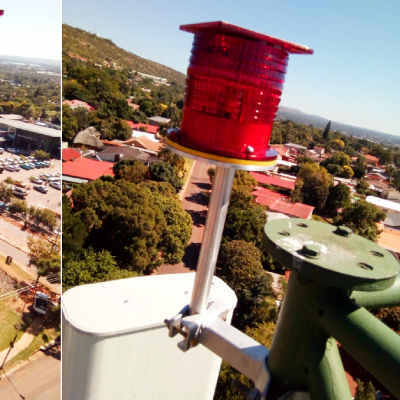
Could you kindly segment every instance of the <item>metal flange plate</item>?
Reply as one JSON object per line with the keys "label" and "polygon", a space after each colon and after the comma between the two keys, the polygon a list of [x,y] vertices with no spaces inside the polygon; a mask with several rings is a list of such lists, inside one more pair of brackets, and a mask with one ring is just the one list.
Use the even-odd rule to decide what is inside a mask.
{"label": "metal flange plate", "polygon": [[288,268],[311,280],[330,286],[344,289],[364,291],[377,291],[386,289],[392,286],[400,269],[400,265],[390,253],[373,242],[354,234],[347,227],[338,227],[313,220],[295,219],[282,219],[269,222],[265,225],[263,235],[263,246],[269,254]]}

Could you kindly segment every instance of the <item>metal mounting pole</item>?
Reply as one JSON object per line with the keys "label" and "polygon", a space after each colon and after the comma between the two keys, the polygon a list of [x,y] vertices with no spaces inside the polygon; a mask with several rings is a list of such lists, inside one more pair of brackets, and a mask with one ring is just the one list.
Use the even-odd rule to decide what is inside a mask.
{"label": "metal mounting pole", "polygon": [[217,166],[214,179],[207,216],[203,239],[197,266],[196,274],[192,296],[190,303],[190,315],[203,313],[206,309],[219,250],[227,212],[231,190],[235,173],[235,169],[221,166]]}

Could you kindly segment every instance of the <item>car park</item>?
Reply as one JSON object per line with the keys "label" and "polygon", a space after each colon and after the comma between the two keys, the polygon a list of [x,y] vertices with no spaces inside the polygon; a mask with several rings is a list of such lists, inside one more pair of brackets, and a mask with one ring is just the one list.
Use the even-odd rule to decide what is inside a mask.
{"label": "car park", "polygon": [[42,193],[46,193],[48,192],[48,188],[42,185],[34,185],[33,188],[38,191]]}

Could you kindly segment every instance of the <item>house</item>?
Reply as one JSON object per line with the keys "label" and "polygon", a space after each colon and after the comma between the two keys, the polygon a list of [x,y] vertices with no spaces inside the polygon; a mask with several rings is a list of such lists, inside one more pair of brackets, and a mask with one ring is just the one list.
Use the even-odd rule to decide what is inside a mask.
{"label": "house", "polygon": [[378,166],[379,164],[379,159],[377,157],[367,154],[366,154],[362,156],[364,156],[367,162],[367,166],[370,167]]}
{"label": "house", "polygon": [[97,150],[103,147],[103,144],[99,138],[100,137],[100,133],[93,127],[89,127],[83,131],[78,133],[75,138],[74,137],[73,143],[76,147],[80,146],[84,146],[93,149],[97,149]]}
{"label": "house", "polygon": [[288,153],[288,149],[282,146],[273,145],[269,146],[278,152],[278,159],[281,160],[282,160],[282,157],[287,155]]}
{"label": "house", "polygon": [[392,188],[386,188],[384,189],[383,190],[383,198],[394,201],[400,201],[400,192]]}
{"label": "house", "polygon": [[262,173],[256,172],[250,172],[250,175],[254,177],[257,181],[259,185],[262,185],[267,184],[287,189],[293,190],[295,186],[295,181],[291,180],[274,177]]}
{"label": "house", "polygon": [[319,147],[315,146],[313,149],[317,155],[318,154],[320,156],[322,156],[325,152],[325,148],[321,147]]}
{"label": "house", "polygon": [[300,145],[291,143],[288,143],[283,146],[288,149],[290,153],[290,150],[294,150],[297,153],[302,153],[306,154],[307,150],[307,147],[305,146]]}
{"label": "house", "polygon": [[282,195],[271,190],[264,188],[259,187],[255,187],[253,193],[255,203],[265,205],[270,213],[271,212],[284,214],[290,217],[307,219],[311,219],[313,211],[315,207],[300,203],[290,203],[290,197]]}
{"label": "house", "polygon": [[150,125],[157,126],[159,127],[161,123],[162,124],[169,124],[171,121],[172,120],[168,118],[164,118],[159,116],[156,116],[148,118],[149,122]]}
{"label": "house", "polygon": [[130,146],[112,146],[114,147],[109,147],[99,152],[97,156],[102,160],[112,162],[117,162],[123,159],[132,160],[136,160],[140,161],[146,165],[147,165],[151,162],[161,162],[162,160],[154,156],[147,153],[134,148]]}
{"label": "house", "polygon": [[141,137],[136,137],[129,139],[123,143],[130,146],[131,146],[135,148],[140,149],[143,151],[151,152],[153,154],[157,155],[160,150],[165,146],[159,142],[156,142],[147,138],[146,136],[139,136]]}
{"label": "house", "polygon": [[94,111],[95,109],[94,107],[83,101],[75,99],[76,100],[64,100],[62,103],[62,104],[67,105],[73,110],[79,107],[82,107],[89,111]]}
{"label": "house", "polygon": [[143,131],[154,134],[158,133],[159,129],[159,127],[158,126],[141,123],[136,123],[138,124],[133,123],[133,125],[132,129],[138,131],[143,132]]}
{"label": "house", "polygon": [[104,175],[110,175],[114,176],[113,169],[113,163],[100,161],[82,157],[78,158],[63,162],[62,167],[62,177],[63,181],[77,183],[82,183],[94,180],[99,178]]}
{"label": "house", "polygon": [[14,114],[0,114],[0,118],[3,119],[18,121],[20,121],[24,120],[24,117],[20,115]]}
{"label": "house", "polygon": [[140,109],[140,105],[133,103],[132,99],[130,98],[127,99],[128,106],[134,110],[138,110]]}

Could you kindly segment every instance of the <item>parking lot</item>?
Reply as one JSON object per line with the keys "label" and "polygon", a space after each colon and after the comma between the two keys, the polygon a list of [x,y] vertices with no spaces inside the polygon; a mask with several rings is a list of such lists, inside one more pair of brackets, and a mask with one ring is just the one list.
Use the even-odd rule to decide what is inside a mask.
{"label": "parking lot", "polygon": [[[26,190],[28,194],[25,199],[29,205],[40,207],[47,208],[60,214],[61,212],[61,191],[52,187],[47,184],[48,192],[43,194],[32,188],[35,184],[29,181],[31,176],[38,176],[42,174],[61,172],[61,160],[51,160],[50,163],[54,166],[47,168],[36,168],[28,170],[22,169],[12,172],[5,170],[3,172],[0,176],[0,180],[3,181],[8,177],[10,177],[14,180],[20,180],[27,185]],[[13,158],[15,155],[6,151],[2,154],[0,154],[0,160],[4,160],[8,158]]]}

